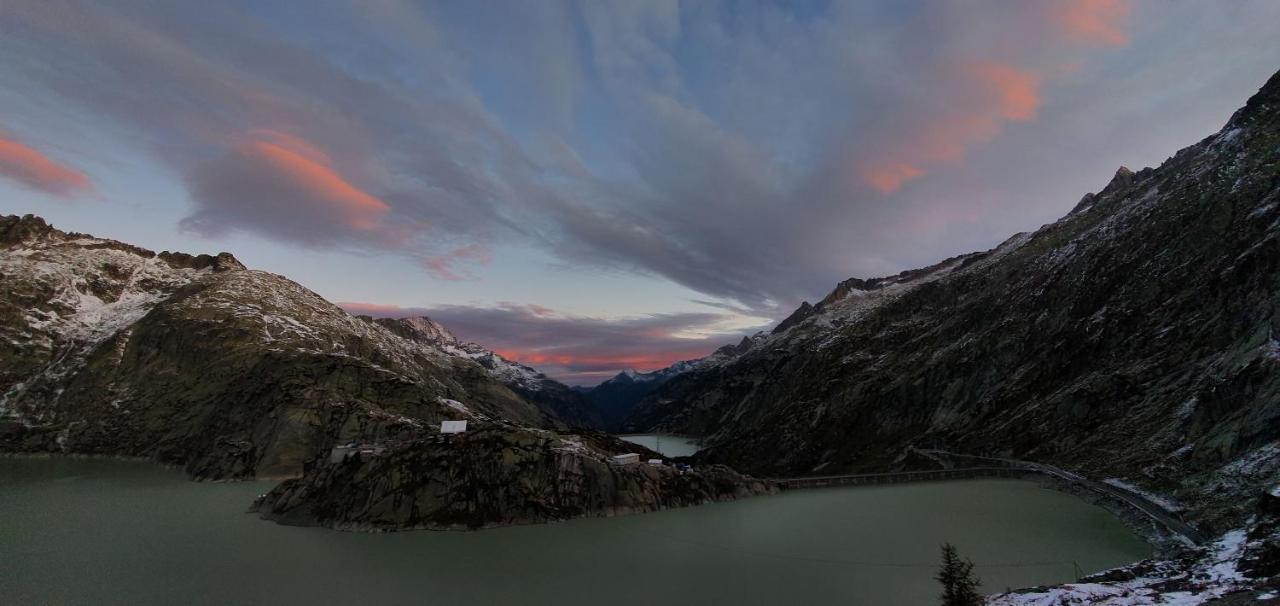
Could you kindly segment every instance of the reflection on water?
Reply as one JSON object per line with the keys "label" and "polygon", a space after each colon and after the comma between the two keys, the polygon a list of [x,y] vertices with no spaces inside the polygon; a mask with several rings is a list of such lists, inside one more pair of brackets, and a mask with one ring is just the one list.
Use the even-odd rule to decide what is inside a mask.
{"label": "reflection on water", "polygon": [[633,434],[617,436],[623,440],[644,446],[669,457],[689,456],[701,449],[694,440],[674,436],[657,434]]}

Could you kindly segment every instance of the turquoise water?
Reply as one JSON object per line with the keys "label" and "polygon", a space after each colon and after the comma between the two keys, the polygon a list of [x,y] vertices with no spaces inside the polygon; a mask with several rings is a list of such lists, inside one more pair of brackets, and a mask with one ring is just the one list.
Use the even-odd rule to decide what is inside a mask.
{"label": "turquoise water", "polygon": [[693,440],[674,436],[655,434],[618,435],[620,439],[640,445],[670,457],[689,456],[700,450],[700,446]]}
{"label": "turquoise water", "polygon": [[1088,573],[1148,556],[1148,547],[1108,513],[1071,496],[1018,480],[981,480],[874,487],[809,490],[659,513],[467,532],[409,532],[374,535],[275,525],[244,512],[252,497],[271,488],[269,483],[193,483],[179,473],[141,462],[71,459],[0,459],[0,604],[294,604],[319,603],[452,604],[937,604],[933,577],[939,542],[950,541],[975,562],[988,590],[1072,580],[1073,561]]}

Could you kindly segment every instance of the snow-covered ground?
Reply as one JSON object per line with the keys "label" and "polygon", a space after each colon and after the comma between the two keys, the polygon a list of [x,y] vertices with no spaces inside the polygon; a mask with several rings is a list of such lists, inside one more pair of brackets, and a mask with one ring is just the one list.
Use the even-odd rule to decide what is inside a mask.
{"label": "snow-covered ground", "polygon": [[1126,580],[1083,582],[1000,594],[987,598],[989,606],[1140,606],[1151,605],[1196,606],[1231,593],[1252,588],[1258,583],[1241,573],[1240,566],[1248,548],[1260,546],[1261,540],[1249,542],[1247,527],[1227,532],[1211,545],[1199,549],[1192,559],[1170,560],[1138,563],[1132,566],[1098,574],[1094,578],[1125,578],[1130,571],[1134,575]]}
{"label": "snow-covered ground", "polygon": [[0,326],[0,337],[34,359],[49,358],[47,366],[9,387],[0,397],[0,416],[23,421],[24,415],[19,404],[26,390],[44,380],[57,380],[78,367],[89,352],[118,333],[129,328],[179,288],[209,274],[212,270],[175,267],[153,254],[105,240],[87,237],[72,239],[49,237],[21,243],[0,251],[0,273],[8,284],[15,285],[10,303],[20,307],[21,321]]}

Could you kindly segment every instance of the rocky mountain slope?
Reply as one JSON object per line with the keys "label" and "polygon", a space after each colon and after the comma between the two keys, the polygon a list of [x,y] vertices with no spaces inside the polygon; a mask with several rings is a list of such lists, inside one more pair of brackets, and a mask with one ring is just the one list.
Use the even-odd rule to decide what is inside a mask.
{"label": "rocky mountain slope", "polygon": [[1097,478],[1116,478],[1188,504],[1188,514],[1213,531],[1240,525],[1264,488],[1280,480],[1280,79],[1278,73],[1216,134],[1169,157],[1160,167],[1133,172],[1122,167],[1100,193],[1086,195],[1067,216],[1032,233],[1018,234],[991,251],[960,256],[927,268],[880,279],[845,281],[817,305],[805,305],[775,330],[726,360],[702,365],[663,384],[630,418],[640,426],[705,436],[705,458],[761,475],[832,473],[903,467],[913,446],[1056,463]]}
{"label": "rocky mountain slope", "polygon": [[[89,454],[143,457],[183,467],[196,479],[306,476],[283,484],[260,507],[266,516],[286,521],[371,529],[473,527],[650,510],[768,492],[773,488],[720,467],[683,470],[645,465],[617,466],[604,462],[610,454],[644,450],[600,434],[567,432],[567,425],[597,423],[582,396],[536,372],[457,339],[429,319],[379,320],[355,317],[294,282],[266,272],[248,270],[231,255],[158,254],[123,243],[57,230],[31,215],[0,219],[0,452]],[[438,428],[442,420],[468,420],[468,434],[444,436]],[[353,443],[360,454],[346,460],[333,455]]]}
{"label": "rocky mountain slope", "polygon": [[693,368],[701,361],[680,361],[665,368],[645,373],[626,370],[595,386],[581,391],[599,414],[603,426],[611,431],[624,432],[631,430],[624,421],[629,417],[638,403],[668,380]]}
{"label": "rocky mountain slope", "polygon": [[473,360],[485,368],[491,376],[528,401],[543,410],[557,422],[569,427],[599,429],[605,424],[598,408],[582,393],[532,368],[510,360],[476,343],[461,341],[444,326],[426,316],[397,319],[360,317],[383,326],[402,337],[433,347],[445,353]]}
{"label": "rocky mountain slope", "polygon": [[29,452],[54,451],[143,456],[186,467],[192,475],[209,479],[298,474],[303,462],[343,440],[377,441],[456,416],[446,401],[461,401],[480,413],[532,425],[551,425],[551,417],[501,384],[480,364],[403,338],[376,324],[359,320],[297,284],[270,273],[247,270],[229,254],[192,256],[178,253],[156,253],[114,241],[58,231],[36,216],[0,218],[0,391],[0,450]]}

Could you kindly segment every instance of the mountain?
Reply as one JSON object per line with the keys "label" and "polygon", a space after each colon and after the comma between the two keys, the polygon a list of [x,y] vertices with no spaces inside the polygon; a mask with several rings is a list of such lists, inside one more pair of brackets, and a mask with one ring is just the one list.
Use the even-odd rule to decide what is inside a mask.
{"label": "mountain", "polygon": [[193,476],[211,479],[298,474],[306,460],[340,441],[383,439],[453,416],[445,401],[461,401],[483,413],[532,425],[547,425],[549,416],[492,378],[481,364],[408,341],[376,324],[361,321],[295,283],[274,274],[248,270],[227,252],[216,256],[153,252],[115,241],[56,230],[37,217],[0,217],[0,319],[0,449],[25,452],[56,451],[142,456],[185,467]]}
{"label": "mountain", "polygon": [[449,354],[473,360],[485,368],[490,375],[527,401],[546,412],[553,422],[558,422],[570,427],[597,429],[605,427],[605,423],[600,413],[584,394],[529,367],[507,359],[494,352],[474,343],[461,341],[444,326],[425,316],[397,319],[360,317],[376,323],[405,338],[428,345]]}
{"label": "mountain", "polygon": [[805,305],[775,330],[717,362],[703,364],[664,383],[630,417],[639,427],[705,436],[702,458],[761,475],[794,475],[886,470],[910,465],[915,447],[1047,462],[1101,478],[1118,478],[1192,505],[1188,515],[1211,531],[1239,526],[1250,515],[1264,488],[1280,482],[1280,79],[1278,73],[1214,135],[1178,152],[1159,166],[1134,172],[1122,167],[1100,192],[1086,195],[1067,216],[1032,233],[1017,234],[992,250],[960,256],[889,278],[844,281],[816,305]]}
{"label": "mountain", "polygon": [[620,372],[613,377],[591,388],[581,391],[598,412],[604,427],[612,431],[624,432],[629,430],[625,421],[637,404],[658,387],[671,378],[697,366],[702,360],[679,361],[665,368],[645,373],[641,373],[630,369]]}
{"label": "mountain", "polygon": [[[566,429],[575,414],[591,419],[583,396],[533,371],[471,344],[462,343],[430,319],[376,320],[355,317],[294,282],[267,272],[248,270],[230,254],[202,255],[150,251],[116,241],[57,230],[36,216],[0,218],[0,452],[85,454],[140,457],[181,467],[196,479],[291,478],[256,505],[264,516],[285,522],[382,529],[475,527],[652,510],[770,492],[773,488],[721,466],[681,469],[643,465],[621,467],[608,462],[611,455],[634,452],[653,459],[661,455],[587,429]],[[443,436],[440,422],[467,420],[467,434]],[[354,443],[356,455],[344,458],[337,447]]]}

